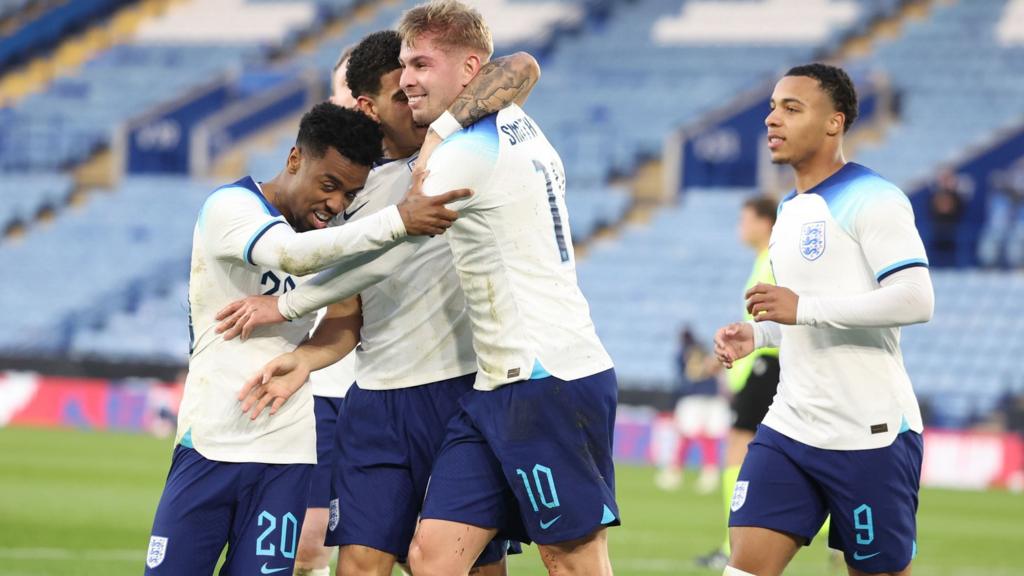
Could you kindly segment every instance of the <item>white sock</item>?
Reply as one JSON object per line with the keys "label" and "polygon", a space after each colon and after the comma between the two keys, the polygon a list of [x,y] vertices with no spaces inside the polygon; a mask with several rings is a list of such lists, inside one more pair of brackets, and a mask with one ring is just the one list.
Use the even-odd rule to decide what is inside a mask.
{"label": "white sock", "polygon": [[756,575],[743,571],[731,566],[727,566],[723,572],[723,576],[754,576]]}
{"label": "white sock", "polygon": [[316,569],[296,569],[294,572],[294,576],[331,576],[330,571],[330,566],[320,568]]}

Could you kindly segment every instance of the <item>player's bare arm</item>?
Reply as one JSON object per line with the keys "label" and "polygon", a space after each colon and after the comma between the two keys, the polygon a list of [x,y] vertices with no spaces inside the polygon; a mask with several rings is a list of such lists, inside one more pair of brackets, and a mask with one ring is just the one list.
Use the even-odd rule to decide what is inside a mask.
{"label": "player's bare arm", "polygon": [[328,307],[325,315],[311,337],[292,352],[281,355],[268,363],[243,386],[238,395],[243,414],[253,410],[250,416],[254,421],[268,405],[272,416],[297,391],[306,383],[311,372],[325,368],[339,361],[354,349],[357,344],[362,323],[361,304],[358,296]]}
{"label": "player's bare arm", "polygon": [[495,59],[482,67],[478,75],[471,81],[447,110],[464,126],[471,125],[480,119],[501,109],[513,102],[522,106],[540,77],[540,66],[529,53],[519,52],[511,55]]}

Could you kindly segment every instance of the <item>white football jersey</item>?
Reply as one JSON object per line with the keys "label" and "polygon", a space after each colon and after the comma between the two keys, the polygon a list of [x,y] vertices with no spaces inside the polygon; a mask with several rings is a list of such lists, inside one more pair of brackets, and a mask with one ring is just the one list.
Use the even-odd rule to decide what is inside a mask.
{"label": "white football jersey", "polygon": [[190,325],[192,344],[188,375],[179,415],[178,441],[193,447],[207,459],[227,462],[316,463],[315,423],[311,390],[305,385],[272,418],[265,413],[254,421],[242,413],[236,396],[246,381],[265,364],[279,355],[293,350],[310,332],[313,316],[257,329],[245,343],[237,338],[227,341],[215,332],[217,312],[231,302],[252,295],[277,295],[294,288],[301,280],[280,271],[260,268],[251,262],[252,246],[273,225],[287,223],[282,215],[265,199],[256,183],[249,177],[219,189],[205,201],[195,226],[189,289]]}
{"label": "white football jersey", "polygon": [[[473,373],[476,369],[476,357],[473,350],[471,326],[449,246],[443,237],[433,237],[395,249],[414,251],[389,277],[360,291],[363,322],[356,354],[356,375],[359,388],[376,390],[402,388],[426,384]],[[411,185],[415,157],[389,161],[374,168],[364,189],[342,216],[356,221],[402,200]]]}
{"label": "white football jersey", "polygon": [[391,207],[355,226],[295,233],[250,177],[215,191],[204,204],[195,226],[189,291],[191,348],[189,372],[179,417],[179,443],[196,448],[207,459],[229,462],[316,463],[313,403],[310,386],[304,386],[272,417],[264,413],[255,422],[241,412],[237,396],[244,383],[271,359],[293,350],[308,335],[315,316],[311,315],[285,323],[257,328],[247,341],[227,340],[215,332],[217,312],[233,301],[252,295],[285,295],[303,282],[280,269],[315,270],[354,261],[385,251],[403,238],[406,233],[397,209]]}
{"label": "white football jersey", "polygon": [[[923,426],[919,408],[900,353],[900,328],[866,328],[850,329],[783,325],[780,352],[781,377],[779,387],[764,424],[800,442],[820,448],[843,450],[871,449],[890,445],[904,427],[921,433]],[[849,296],[878,289],[883,278],[909,267],[928,265],[925,249],[915,226],[913,210],[906,196],[898,187],[861,165],[849,163],[819,185],[801,194],[792,193],[783,200],[770,242],[771,261],[777,284],[809,297]]]}
{"label": "white football jersey", "polygon": [[461,215],[446,234],[468,306],[478,366],[475,388],[484,390],[547,373],[564,380],[574,380],[610,369],[613,363],[596,335],[587,302],[579,289],[565,200],[566,181],[561,159],[534,121],[514,104],[447,138],[431,156],[424,192],[433,196],[458,188],[472,189],[473,195],[452,205]]}

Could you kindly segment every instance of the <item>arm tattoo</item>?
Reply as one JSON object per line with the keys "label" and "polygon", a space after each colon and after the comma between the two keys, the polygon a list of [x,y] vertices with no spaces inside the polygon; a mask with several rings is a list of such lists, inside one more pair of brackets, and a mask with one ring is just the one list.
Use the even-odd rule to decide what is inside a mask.
{"label": "arm tattoo", "polygon": [[483,67],[478,74],[466,87],[448,109],[462,126],[469,126],[485,116],[496,112],[514,102],[522,102],[536,84],[540,72],[531,56],[524,54],[514,54],[491,61]]}

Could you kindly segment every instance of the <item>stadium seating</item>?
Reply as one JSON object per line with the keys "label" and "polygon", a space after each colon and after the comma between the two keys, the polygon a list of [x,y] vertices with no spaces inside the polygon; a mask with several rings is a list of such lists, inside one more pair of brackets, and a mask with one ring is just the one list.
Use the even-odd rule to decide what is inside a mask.
{"label": "stadium seating", "polygon": [[16,223],[29,223],[44,209],[58,209],[65,206],[75,188],[72,179],[66,175],[27,173],[14,174],[0,172],[0,190],[4,190],[3,202],[0,206],[0,231]]}
{"label": "stadium seating", "polygon": [[108,194],[98,194],[80,209],[69,210],[43,233],[30,235],[25,243],[7,243],[0,248],[0,263],[11,269],[19,269],[19,283],[7,283],[0,290],[0,310],[9,320],[0,332],[0,349],[58,351],[66,348],[75,331],[85,327],[102,324],[109,313],[134,309],[148,294],[159,293],[168,282],[176,282],[186,277],[191,249],[191,235],[198,209],[214,185],[180,178],[138,178],[128,180],[117,190]]}
{"label": "stadium seating", "polygon": [[[66,35],[77,32],[92,22],[107,16],[120,7],[127,4],[130,0],[92,0],[88,2],[68,2],[49,9],[17,29],[11,34],[0,39],[0,72],[16,64],[26,62],[34,56],[53,47]],[[11,13],[25,7],[26,2],[15,0],[0,8],[0,14],[9,10]]]}
{"label": "stadium seating", "polygon": [[977,0],[969,2],[935,3],[928,18],[909,22],[901,35],[884,42],[869,56],[850,65],[886,72],[895,88],[902,92],[900,120],[877,146],[866,146],[858,151],[858,159],[901,185],[932,177],[943,162],[948,162],[989,138],[999,129],[1018,123],[1024,112],[1024,47],[1020,39],[1000,41],[997,30],[1014,30],[1024,25],[1005,11],[1006,3],[1002,0]]}
{"label": "stadium seating", "polygon": [[0,171],[64,169],[85,159],[98,149],[109,144],[115,127],[132,117],[187,90],[208,82],[227,70],[259,55],[258,49],[252,46],[196,46],[141,44],[115,46],[88,63],[77,73],[54,81],[45,92],[27,97],[11,109],[1,112],[5,129],[0,134]]}

